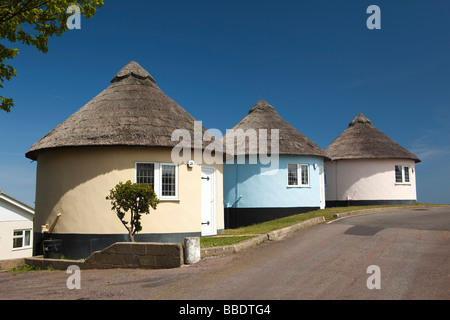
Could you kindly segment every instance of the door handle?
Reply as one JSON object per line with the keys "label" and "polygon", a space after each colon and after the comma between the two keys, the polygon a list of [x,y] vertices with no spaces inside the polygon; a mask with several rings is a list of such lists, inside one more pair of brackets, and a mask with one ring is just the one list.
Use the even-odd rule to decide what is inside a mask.
{"label": "door handle", "polygon": [[202,225],[210,225],[210,221],[205,222],[207,223],[202,222]]}
{"label": "door handle", "polygon": [[204,179],[208,181],[211,179],[208,177],[201,177],[201,179]]}

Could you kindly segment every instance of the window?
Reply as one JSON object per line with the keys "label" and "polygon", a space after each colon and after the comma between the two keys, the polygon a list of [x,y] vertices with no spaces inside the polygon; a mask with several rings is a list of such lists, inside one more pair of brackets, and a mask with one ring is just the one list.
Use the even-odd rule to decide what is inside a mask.
{"label": "window", "polygon": [[397,165],[395,167],[395,182],[398,184],[405,184],[410,183],[409,166],[405,166]]}
{"label": "window", "polygon": [[13,235],[13,249],[30,248],[31,246],[31,230],[14,230]]}
{"label": "window", "polygon": [[307,164],[288,164],[288,186],[309,186],[309,165]]}
{"label": "window", "polygon": [[294,186],[298,185],[298,173],[297,164],[288,164],[288,185],[290,186]]}
{"label": "window", "polygon": [[175,172],[175,166],[173,165],[161,165],[161,194],[163,197],[166,196],[175,196],[176,194],[175,189],[176,191],[175,177],[176,179]]}
{"label": "window", "polygon": [[301,177],[301,185],[309,185],[309,174],[308,165],[302,164],[300,165]]}
{"label": "window", "polygon": [[137,175],[136,180],[138,184],[149,184],[154,190],[154,164],[152,163],[141,163],[137,165]]}
{"label": "window", "polygon": [[140,184],[149,184],[154,190],[156,194],[160,200],[177,200],[177,171],[178,167],[176,164],[166,163],[136,163],[136,182]]}

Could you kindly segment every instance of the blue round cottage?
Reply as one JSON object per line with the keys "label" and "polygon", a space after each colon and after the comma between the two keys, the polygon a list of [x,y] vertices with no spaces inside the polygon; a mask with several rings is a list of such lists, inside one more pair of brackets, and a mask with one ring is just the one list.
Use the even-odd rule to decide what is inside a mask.
{"label": "blue round cottage", "polygon": [[278,115],[274,107],[262,100],[250,109],[249,114],[223,137],[224,149],[226,156],[223,169],[224,177],[225,228],[233,228],[270,220],[286,216],[305,212],[325,207],[324,164],[324,159],[328,159],[324,151]]}

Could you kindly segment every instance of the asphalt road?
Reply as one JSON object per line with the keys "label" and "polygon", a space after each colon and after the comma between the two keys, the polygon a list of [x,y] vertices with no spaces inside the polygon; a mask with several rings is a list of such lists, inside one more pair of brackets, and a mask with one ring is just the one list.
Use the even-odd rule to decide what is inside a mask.
{"label": "asphalt road", "polygon": [[[65,271],[46,271],[19,273],[0,273],[0,299],[121,299],[151,299],[248,300],[347,299],[450,299],[450,208],[428,208],[376,213],[345,218],[297,232],[278,241],[265,243],[245,252],[225,257],[206,259],[194,265],[168,270],[82,270],[80,276],[81,289],[68,290],[66,283],[69,276]],[[379,271],[368,273],[369,266],[377,266]],[[368,289],[368,284],[379,284],[380,288]]]}

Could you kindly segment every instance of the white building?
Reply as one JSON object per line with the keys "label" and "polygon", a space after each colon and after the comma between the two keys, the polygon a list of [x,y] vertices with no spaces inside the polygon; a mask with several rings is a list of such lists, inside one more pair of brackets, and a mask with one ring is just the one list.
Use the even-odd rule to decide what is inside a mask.
{"label": "white building", "polygon": [[27,205],[13,198],[2,191],[0,191],[0,260],[29,257],[32,256],[33,234],[33,225],[34,209]]}
{"label": "white building", "polygon": [[394,141],[372,125],[371,121],[360,113],[350,124],[347,129],[328,146],[325,150],[332,161],[325,161],[326,177],[326,206],[366,205],[393,204],[405,204],[417,202],[415,164],[421,161],[416,156]]}

